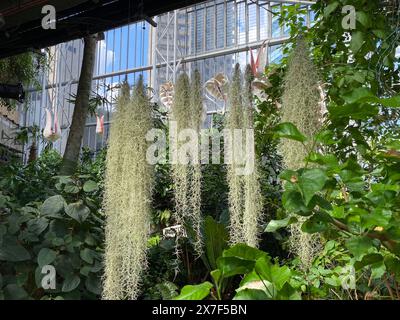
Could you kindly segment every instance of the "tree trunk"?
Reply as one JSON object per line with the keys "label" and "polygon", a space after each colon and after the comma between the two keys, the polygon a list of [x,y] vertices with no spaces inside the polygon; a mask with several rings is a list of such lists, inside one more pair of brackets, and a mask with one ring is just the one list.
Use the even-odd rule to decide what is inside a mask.
{"label": "tree trunk", "polygon": [[95,60],[96,45],[98,36],[96,35],[91,35],[84,38],[84,47],[83,60],[76,98],[72,121],[60,172],[61,175],[71,175],[75,172],[79,159],[81,144],[84,133],[85,126],[89,108],[89,103]]}

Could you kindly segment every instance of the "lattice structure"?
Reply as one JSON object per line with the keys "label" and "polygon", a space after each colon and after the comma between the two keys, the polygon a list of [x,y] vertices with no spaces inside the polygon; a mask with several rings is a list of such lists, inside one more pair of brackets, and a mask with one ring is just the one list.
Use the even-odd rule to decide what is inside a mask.
{"label": "lattice structure", "polygon": [[[190,74],[192,70],[199,69],[203,82],[220,72],[231,75],[234,65],[238,62],[244,67],[249,60],[249,50],[256,49],[266,40],[268,48],[268,63],[278,62],[282,55],[282,44],[288,39],[289,28],[279,26],[279,17],[282,6],[298,4],[308,8],[312,1],[286,0],[267,1],[263,0],[213,0],[189,7],[173,11],[154,18],[158,25],[154,27],[145,22],[136,23],[105,32],[105,39],[98,44],[96,65],[93,83],[93,94],[103,98],[97,112],[105,115],[105,134],[101,136],[95,134],[96,118],[91,115],[88,119],[82,146],[89,146],[94,152],[106,144],[119,83],[126,79],[130,84],[134,83],[138,75],[142,74],[145,82],[154,90],[154,98],[157,102],[158,87],[167,81],[174,81],[177,75],[184,70]],[[57,111],[63,137],[52,146],[63,154],[73,111],[72,97],[76,93],[83,50],[83,43],[80,39],[49,48],[52,59],[51,68],[42,78],[43,89],[39,90],[31,90],[29,108],[25,111],[21,121],[22,125],[29,126],[36,124],[43,128],[45,119],[45,108],[53,107]],[[205,126],[212,126],[212,114],[222,109],[222,102],[207,100],[208,115]],[[313,12],[309,11],[304,20],[309,26],[314,20]],[[42,142],[39,146],[39,152],[45,146]]]}

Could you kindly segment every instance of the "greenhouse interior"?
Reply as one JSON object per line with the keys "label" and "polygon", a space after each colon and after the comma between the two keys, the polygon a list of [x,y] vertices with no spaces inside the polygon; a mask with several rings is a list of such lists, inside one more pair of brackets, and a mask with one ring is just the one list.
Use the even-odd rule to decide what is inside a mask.
{"label": "greenhouse interior", "polygon": [[214,308],[214,314],[247,313],[239,300],[400,300],[400,2],[396,0],[264,0],[159,1],[155,0],[6,0],[0,6],[0,300],[174,300],[202,300],[203,304],[223,302],[227,308]]}

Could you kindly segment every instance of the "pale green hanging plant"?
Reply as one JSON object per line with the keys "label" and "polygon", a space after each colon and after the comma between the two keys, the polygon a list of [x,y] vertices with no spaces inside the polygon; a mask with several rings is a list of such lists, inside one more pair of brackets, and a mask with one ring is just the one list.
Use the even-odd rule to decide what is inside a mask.
{"label": "pale green hanging plant", "polygon": [[[194,232],[194,247],[196,252],[199,256],[203,253],[202,245],[201,224],[202,226],[201,207],[201,181],[202,177],[199,156],[199,145],[197,144],[196,153],[189,158],[189,162],[186,164],[181,163],[179,158],[175,152],[177,162],[172,167],[172,175],[174,184],[175,204],[175,208],[178,222],[185,226],[190,225]],[[183,74],[179,76],[175,85],[175,93],[170,120],[174,121],[177,129],[178,135],[182,130],[189,129],[194,130],[198,142],[199,141],[203,112],[203,104],[201,80],[199,72],[195,70],[191,84],[187,75]],[[181,148],[183,143],[175,141],[176,149]]]}
{"label": "pale green hanging plant", "polygon": [[[306,41],[300,37],[289,59],[287,73],[284,82],[284,92],[282,98],[282,108],[281,112],[282,122],[292,122],[308,139],[306,147],[297,141],[286,139],[282,139],[279,148],[282,155],[284,164],[287,169],[296,170],[304,166],[306,157],[309,149],[313,146],[315,135],[321,128],[322,111],[321,110],[321,95],[319,89],[319,81],[320,77],[316,68],[309,55],[309,50]],[[321,248],[321,238],[317,235],[312,235],[301,231],[302,220],[290,226],[291,236],[289,242],[290,247],[293,253],[300,257],[303,269],[307,269],[311,265],[312,261]]]}
{"label": "pale green hanging plant", "polygon": [[[230,217],[230,240],[231,244],[244,243],[254,247],[258,246],[258,239],[260,231],[260,221],[262,210],[262,198],[257,165],[254,152],[254,159],[249,159],[254,161],[252,173],[241,175],[238,174],[238,169],[242,168],[243,164],[237,161],[236,154],[237,150],[233,147],[231,162],[227,167],[227,175],[229,190],[228,194]],[[254,109],[252,105],[253,95],[252,97],[251,84],[252,80],[250,67],[246,67],[245,82],[243,89],[241,85],[241,75],[238,63],[235,68],[230,88],[229,100],[229,112],[226,127],[231,133],[231,138],[234,139],[233,130],[242,130],[243,136],[242,146],[246,145],[246,130],[253,130],[253,115]],[[250,147],[255,150],[254,141]]]}
{"label": "pale green hanging plant", "polygon": [[[190,218],[195,234],[195,240],[194,244],[195,252],[200,256],[203,252],[203,245],[201,228],[203,220],[201,213],[201,196],[202,174],[200,160],[200,156],[198,153],[197,159],[193,159],[193,163],[189,165],[190,175],[190,191],[189,195],[190,211]],[[201,79],[199,71],[195,70],[192,77],[190,92],[191,129],[195,130],[199,142],[200,140],[200,133],[203,117],[203,101]],[[198,144],[198,152],[200,148]]]}
{"label": "pale green hanging plant", "polygon": [[[235,159],[234,149],[232,145],[228,146],[232,149],[231,154],[230,164],[227,165],[227,175],[229,191],[228,196],[230,216],[230,224],[229,228],[230,234],[230,243],[233,245],[239,243],[245,243],[245,240],[243,230],[243,209],[244,205],[243,182],[242,176],[237,174],[238,164],[234,161]],[[229,111],[227,119],[226,129],[230,130],[231,139],[233,139],[233,130],[243,128],[243,113],[241,79],[241,75],[239,65],[236,64],[232,79],[228,98],[229,106]]]}
{"label": "pale green hanging plant", "polygon": [[107,217],[106,224],[105,269],[103,291],[103,299],[137,299],[140,292],[140,287],[143,271],[147,266],[146,252],[150,229],[153,176],[153,169],[146,159],[148,144],[145,138],[146,134],[152,127],[151,106],[145,91],[142,78],[140,78],[134,89],[133,97],[129,98],[129,89],[126,84],[122,87],[122,95],[119,100],[110,131],[109,148],[107,153],[104,202],[104,209]]}
{"label": "pale green hanging plant", "polygon": [[[244,176],[244,193],[245,199],[244,203],[243,224],[243,231],[246,244],[250,246],[256,247],[258,246],[260,230],[262,209],[263,209],[263,198],[261,193],[261,189],[259,171],[257,159],[255,153],[255,145],[253,144],[252,148],[254,156],[254,168],[252,173]],[[243,113],[244,123],[244,129],[254,130],[254,112],[252,86],[253,77],[251,71],[251,67],[248,65],[245,72],[245,80],[243,94],[243,105],[244,109]]]}

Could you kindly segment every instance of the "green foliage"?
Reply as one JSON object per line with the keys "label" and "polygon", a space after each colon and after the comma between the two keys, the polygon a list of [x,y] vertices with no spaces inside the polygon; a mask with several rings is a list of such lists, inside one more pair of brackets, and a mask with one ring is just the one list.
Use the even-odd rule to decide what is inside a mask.
{"label": "green foliage", "polygon": [[[31,85],[40,86],[37,80],[40,72],[42,70],[46,67],[47,62],[46,56],[44,55],[28,52],[19,55],[8,57],[9,58],[0,59],[0,83],[13,84],[21,83],[27,86]],[[15,107],[15,101],[7,99],[1,99],[1,103],[2,102],[11,107]]]}
{"label": "green foliage", "polygon": [[[148,162],[146,156],[147,149],[149,145],[145,138],[147,133],[152,127],[152,109],[143,84],[143,79],[139,78],[138,82],[134,88],[132,97],[129,96],[129,87],[125,83],[117,108],[110,134],[109,147],[106,160],[106,168],[104,206],[107,217],[106,227],[105,254],[105,269],[103,295],[103,299],[136,299],[140,294],[140,287],[143,271],[147,266],[147,258],[148,240],[150,236],[152,187],[153,183],[153,168]],[[72,211],[80,216],[85,213],[78,204]]]}
{"label": "green foliage", "polygon": [[[97,177],[78,173],[72,177],[50,177],[57,171],[60,161],[53,161],[61,159],[54,152],[44,154],[36,161],[26,166],[12,165],[1,172],[1,180],[2,186],[11,186],[6,188],[2,187],[0,193],[0,279],[0,297],[7,299],[94,299],[99,298],[101,289],[102,261],[102,249],[104,238],[102,227],[102,216],[100,212],[101,202],[100,198],[101,192],[96,188],[92,190],[83,190],[83,186],[90,180],[93,187],[97,182]],[[55,266],[56,276],[56,289],[43,289],[41,282],[45,272],[42,275],[42,268],[47,265]],[[69,205],[80,202],[80,208],[86,212],[78,222],[67,214]],[[32,192],[28,196],[26,192],[18,192],[22,189],[22,182],[32,181],[32,185],[27,182],[25,186]],[[17,176],[10,176],[10,172],[17,172]]]}
{"label": "green foliage", "polygon": [[201,300],[207,297],[208,296],[213,285],[209,282],[204,282],[204,283],[197,285],[188,285],[182,288],[180,295],[176,296],[173,300]]}
{"label": "green foliage", "polygon": [[175,299],[190,300],[200,300],[205,298],[211,294],[212,298],[217,299],[222,299],[224,287],[227,279],[240,275],[243,276],[239,286],[236,290],[233,300],[265,300],[280,299],[284,300],[291,299],[300,299],[301,297],[298,291],[291,285],[292,271],[286,266],[282,267],[275,263],[273,263],[267,253],[243,244],[238,244],[222,252],[222,256],[217,260],[218,269],[211,272],[214,284],[214,288],[211,292],[213,285],[207,282],[194,286],[186,286],[182,289],[181,294]]}
{"label": "green foliage", "polygon": [[[238,149],[243,145],[255,151],[255,146],[251,145],[247,146],[247,139],[243,139],[239,145],[235,138],[235,131],[240,130],[246,136],[248,131],[254,128],[254,119],[253,104],[251,88],[252,79],[250,66],[247,66],[243,82],[241,78],[240,66],[237,63],[233,74],[229,98],[229,113],[226,123],[226,127],[229,131],[233,141],[230,145],[231,162],[227,165],[228,197],[230,220],[230,244],[243,243],[253,246],[258,246],[259,241],[260,225],[263,206],[263,201],[261,192],[258,160],[253,153],[254,158],[248,153],[246,158],[242,154],[243,151]],[[244,159],[245,163],[240,162]]]}

